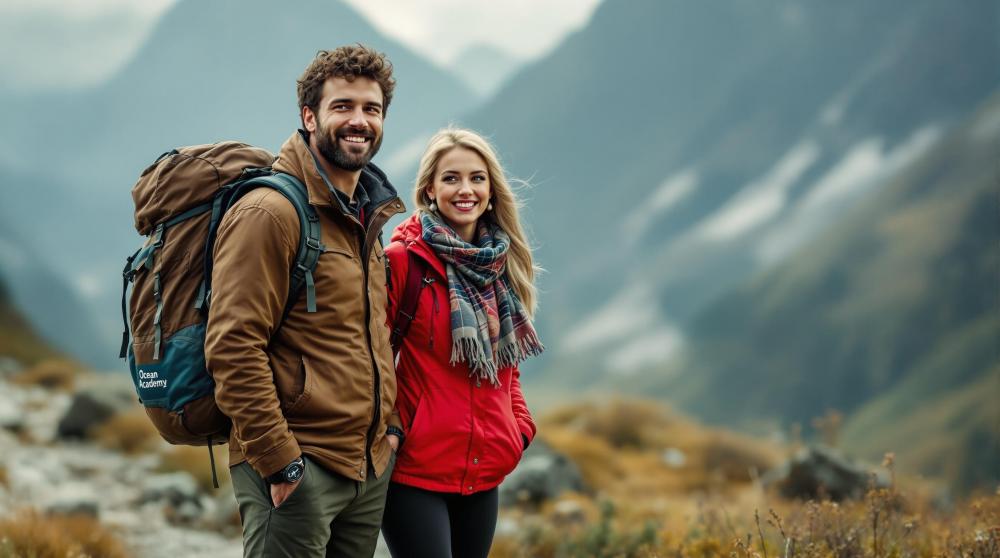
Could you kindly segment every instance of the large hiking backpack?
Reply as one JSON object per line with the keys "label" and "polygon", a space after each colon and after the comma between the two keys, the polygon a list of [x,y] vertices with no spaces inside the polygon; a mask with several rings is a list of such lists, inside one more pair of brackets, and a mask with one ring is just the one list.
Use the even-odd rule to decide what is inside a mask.
{"label": "large hiking backpack", "polygon": [[[218,226],[224,213],[247,192],[262,187],[276,189],[293,204],[299,219],[301,236],[295,261],[291,270],[291,285],[282,321],[305,289],[308,312],[316,312],[313,273],[322,250],[319,219],[309,202],[306,188],[297,178],[270,170],[275,157],[265,150],[234,141],[179,148],[162,155],[142,173],[132,190],[135,207],[135,228],[148,239],[128,260],[123,271],[122,315],[125,323],[120,358],[127,358],[132,378],[144,409],[163,439],[172,444],[210,446],[227,442],[231,422],[217,407],[214,396],[214,382],[205,365],[204,345],[206,320],[211,293],[212,254]],[[130,281],[133,286],[128,306],[125,295]]]}

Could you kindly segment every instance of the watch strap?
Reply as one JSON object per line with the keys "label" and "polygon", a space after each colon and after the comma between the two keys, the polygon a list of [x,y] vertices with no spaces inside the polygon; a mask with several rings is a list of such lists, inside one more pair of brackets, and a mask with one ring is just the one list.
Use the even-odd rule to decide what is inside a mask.
{"label": "watch strap", "polygon": [[399,437],[400,447],[405,440],[405,434],[401,428],[392,425],[388,425],[386,429],[386,435],[395,435]]}
{"label": "watch strap", "polygon": [[297,482],[301,477],[301,472],[295,480],[289,478],[289,474],[292,469],[297,466],[303,468],[305,463],[302,457],[298,457],[280,470],[266,477],[265,481],[269,484],[280,484]]}

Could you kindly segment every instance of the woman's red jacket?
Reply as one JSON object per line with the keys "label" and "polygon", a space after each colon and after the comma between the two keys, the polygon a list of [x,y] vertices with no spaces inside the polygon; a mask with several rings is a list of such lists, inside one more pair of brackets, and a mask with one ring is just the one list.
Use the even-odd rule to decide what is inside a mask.
{"label": "woman's red jacket", "polygon": [[450,365],[451,349],[450,305],[444,264],[421,238],[421,225],[418,217],[413,215],[397,227],[386,250],[390,268],[388,320],[394,320],[405,288],[410,250],[426,261],[427,279],[433,281],[421,289],[414,319],[400,349],[396,370],[398,389],[396,407],[406,439],[397,455],[392,481],[428,490],[467,494],[490,489],[498,485],[520,460],[525,444],[535,436],[535,426],[523,397],[517,368],[510,367],[499,370],[500,387],[471,379],[469,367],[463,362]]}

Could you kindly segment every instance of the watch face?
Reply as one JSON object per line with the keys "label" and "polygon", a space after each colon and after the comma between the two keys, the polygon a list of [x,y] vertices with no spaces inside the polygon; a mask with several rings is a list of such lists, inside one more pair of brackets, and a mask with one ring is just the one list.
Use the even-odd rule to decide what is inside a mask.
{"label": "watch face", "polygon": [[285,475],[287,482],[294,483],[301,479],[304,472],[304,464],[301,462],[296,462],[291,464],[287,467],[285,471]]}

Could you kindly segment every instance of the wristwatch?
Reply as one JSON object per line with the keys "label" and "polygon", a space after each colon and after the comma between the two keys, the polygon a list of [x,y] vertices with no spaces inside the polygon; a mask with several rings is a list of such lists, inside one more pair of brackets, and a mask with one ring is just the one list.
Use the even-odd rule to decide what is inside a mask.
{"label": "wristwatch", "polygon": [[304,467],[305,463],[302,457],[299,457],[284,468],[270,475],[265,479],[268,484],[296,483],[301,479],[304,473]]}
{"label": "wristwatch", "polygon": [[395,435],[399,438],[399,442],[398,446],[402,447],[403,443],[405,440],[405,434],[402,429],[395,426],[389,425],[386,429],[386,435]]}

